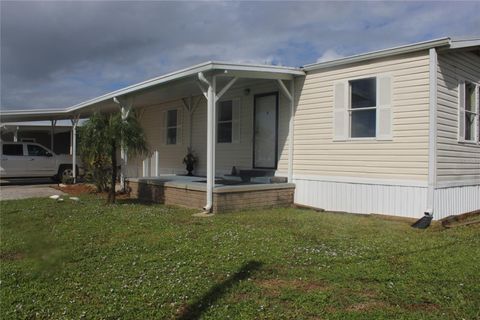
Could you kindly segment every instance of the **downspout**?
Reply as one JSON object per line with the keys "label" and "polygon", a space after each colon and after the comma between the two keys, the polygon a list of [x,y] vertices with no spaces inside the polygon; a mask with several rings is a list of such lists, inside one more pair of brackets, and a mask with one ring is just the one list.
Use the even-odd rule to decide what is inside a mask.
{"label": "downspout", "polygon": [[437,146],[437,53],[435,48],[431,48],[429,51],[429,139],[428,162],[428,181],[427,204],[427,211],[424,213],[433,216],[435,209],[435,198],[436,176]]}
{"label": "downspout", "polygon": [[207,95],[207,174],[206,197],[206,204],[203,208],[207,213],[211,211],[213,205],[213,201],[214,167],[213,159],[214,155],[213,142],[214,144],[214,132],[213,128],[214,124],[214,109],[215,99],[214,84],[215,86],[214,78],[212,82],[208,81],[202,72],[199,72],[198,75],[199,80],[204,83],[208,86]]}

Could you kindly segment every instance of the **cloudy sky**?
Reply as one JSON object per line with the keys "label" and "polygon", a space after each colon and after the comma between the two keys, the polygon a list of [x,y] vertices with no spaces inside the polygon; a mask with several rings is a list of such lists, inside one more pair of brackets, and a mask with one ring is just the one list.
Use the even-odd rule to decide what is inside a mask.
{"label": "cloudy sky", "polygon": [[40,2],[1,1],[1,109],[63,108],[116,89],[187,66],[210,60],[218,60],[300,66],[317,61],[446,36],[480,37],[480,2],[263,2],[115,2],[111,1],[77,2]]}

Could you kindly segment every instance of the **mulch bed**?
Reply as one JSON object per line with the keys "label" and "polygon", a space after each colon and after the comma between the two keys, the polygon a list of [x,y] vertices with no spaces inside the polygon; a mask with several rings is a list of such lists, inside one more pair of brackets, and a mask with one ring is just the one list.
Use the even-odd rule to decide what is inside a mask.
{"label": "mulch bed", "polygon": [[[96,194],[101,196],[102,197],[107,198],[109,193],[105,192],[99,193],[96,188],[93,184],[79,183],[76,184],[68,185],[60,184],[54,187],[52,188],[54,188],[61,191],[73,196],[77,196],[87,194]],[[130,195],[123,193],[117,192],[116,195],[117,199],[128,199]]]}

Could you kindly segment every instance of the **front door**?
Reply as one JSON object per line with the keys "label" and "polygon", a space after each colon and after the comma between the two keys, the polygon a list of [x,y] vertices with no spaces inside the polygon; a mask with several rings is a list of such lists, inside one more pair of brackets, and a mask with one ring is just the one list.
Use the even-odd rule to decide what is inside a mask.
{"label": "front door", "polygon": [[277,164],[277,135],[278,127],[277,123],[278,119],[278,93],[268,93],[268,94],[255,95],[254,108],[254,144],[253,167],[256,168],[275,169]]}

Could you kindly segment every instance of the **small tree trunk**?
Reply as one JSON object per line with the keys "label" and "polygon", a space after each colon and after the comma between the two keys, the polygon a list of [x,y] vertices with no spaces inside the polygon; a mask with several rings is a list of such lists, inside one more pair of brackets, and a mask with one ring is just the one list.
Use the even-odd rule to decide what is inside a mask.
{"label": "small tree trunk", "polygon": [[112,142],[112,146],[111,159],[112,169],[111,184],[108,197],[108,203],[115,203],[115,191],[117,172],[117,168],[116,147],[116,143],[113,139]]}

